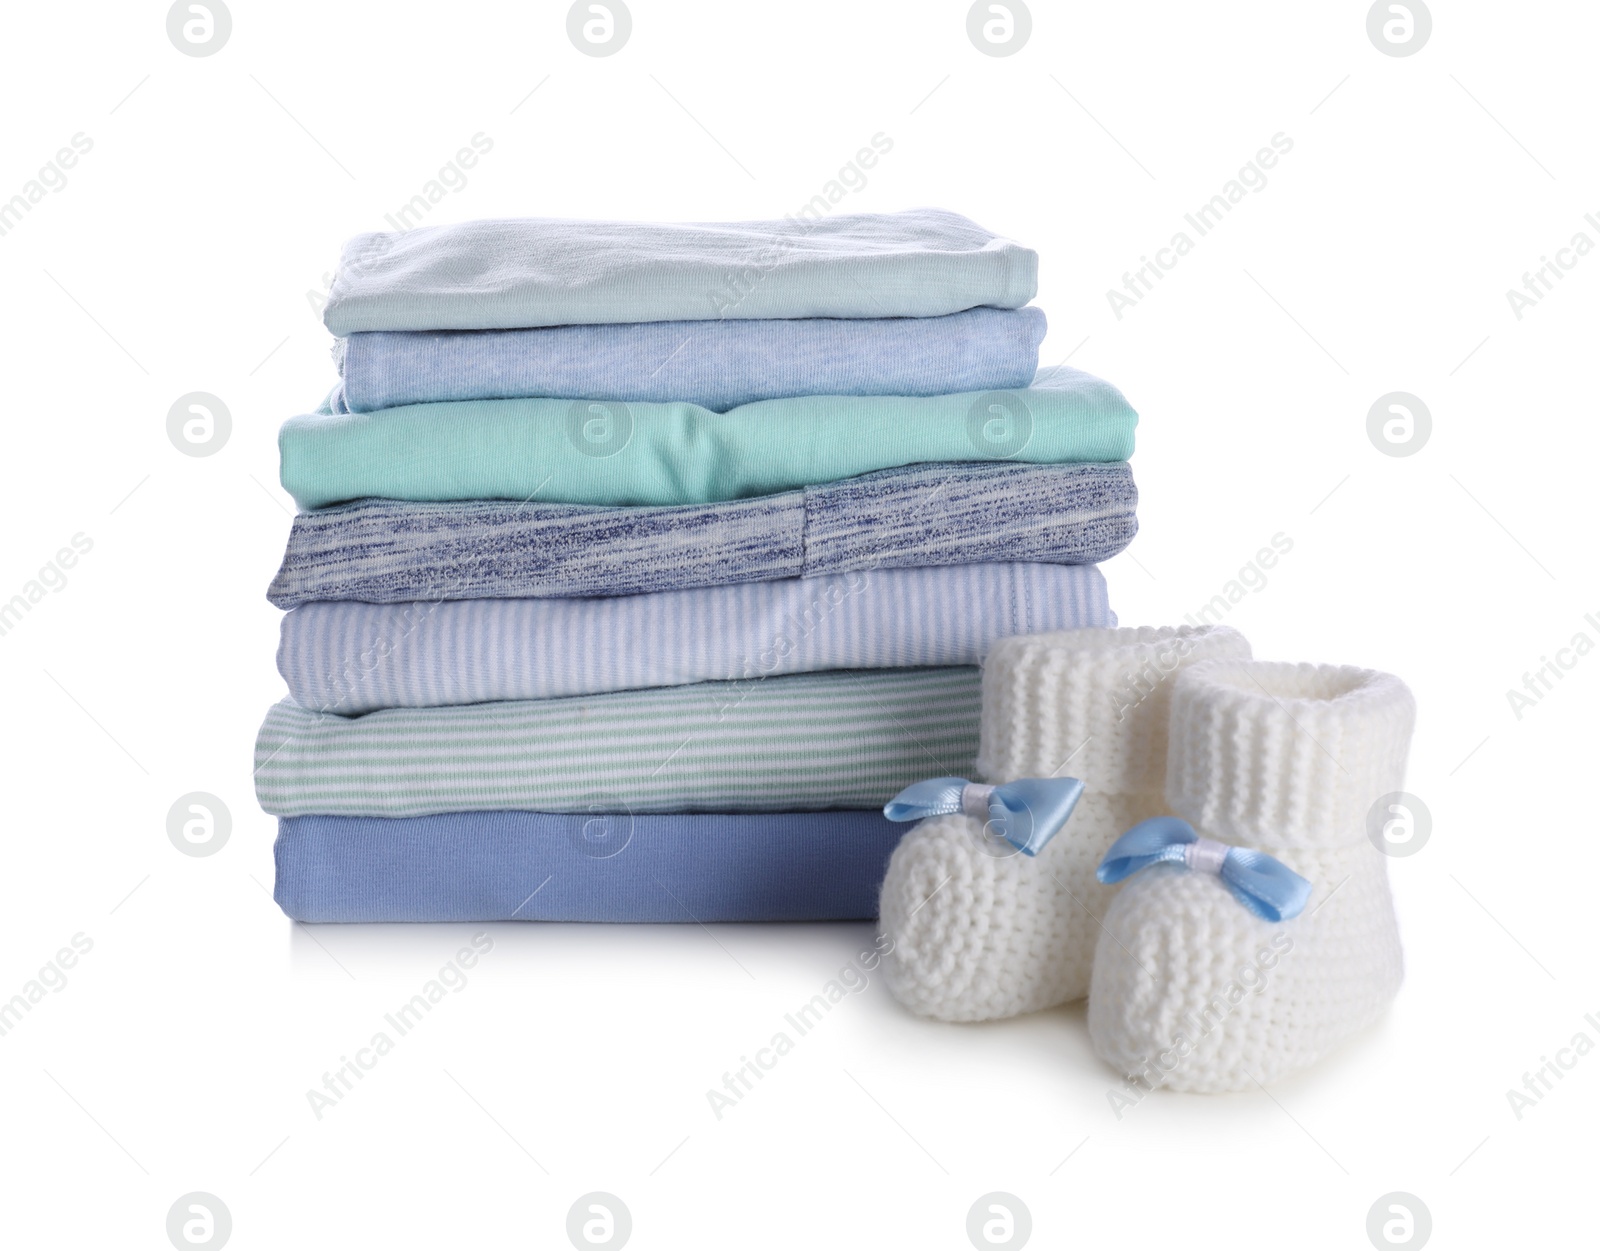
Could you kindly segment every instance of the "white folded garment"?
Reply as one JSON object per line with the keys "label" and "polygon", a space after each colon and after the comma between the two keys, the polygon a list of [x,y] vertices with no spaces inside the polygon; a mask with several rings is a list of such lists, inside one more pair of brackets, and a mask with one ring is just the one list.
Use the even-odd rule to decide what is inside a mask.
{"label": "white folded garment", "polygon": [[866,214],[734,223],[640,223],[539,219],[489,220],[357,236],[346,243],[324,311],[325,325],[337,336],[370,331],[527,328],[558,325],[718,319],[929,317],[981,306],[1019,308],[1033,299],[1037,284],[1037,254],[947,210],[921,209],[891,214]]}

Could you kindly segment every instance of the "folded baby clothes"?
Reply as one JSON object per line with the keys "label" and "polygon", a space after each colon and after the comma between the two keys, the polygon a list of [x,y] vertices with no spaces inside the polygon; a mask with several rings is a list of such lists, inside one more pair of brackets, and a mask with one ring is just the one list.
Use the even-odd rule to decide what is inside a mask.
{"label": "folded baby clothes", "polygon": [[537,219],[487,220],[356,236],[346,244],[324,310],[324,323],[337,337],[363,331],[492,329],[667,320],[930,317],[984,305],[1013,309],[1029,303],[1037,289],[1037,254],[946,210],[920,209],[903,212],[729,223],[633,223]]}
{"label": "folded baby clothes", "polygon": [[419,709],[386,709],[352,719],[313,712],[287,699],[271,708],[256,740],[257,800],[269,815],[416,816],[455,811],[510,809],[544,812],[775,812],[880,806],[910,783],[931,773],[969,772],[978,746],[979,670],[964,667],[812,674],[547,700]]}
{"label": "folded baby clothes", "polygon": [[800,813],[632,815],[478,811],[409,818],[306,816],[281,819],[275,849],[275,899],[290,917],[307,922],[404,922],[534,920],[580,922],[737,922],[871,919],[876,914],[877,892],[893,847],[904,830],[873,809]]}
{"label": "folded baby clothes", "polygon": [[714,502],[766,495],[917,463],[1004,460],[1034,464],[1125,461],[1132,453],[1137,415],[1117,389],[1081,371],[1062,367],[1040,371],[1031,388],[924,397],[812,396],[765,400],[718,414],[694,405],[524,399],[414,405],[360,414],[320,413],[291,418],[280,429],[281,482],[303,510],[368,497],[415,501],[504,499],[602,505],[651,506]]}
{"label": "folded baby clothes", "polygon": [[664,403],[687,402],[718,412],[760,400],[810,395],[876,395],[917,396],[1026,388],[1034,377],[1046,324],[1041,309],[978,308],[932,318],[721,320],[566,326],[498,331],[363,332],[338,342],[342,383],[331,405],[334,412],[364,412],[419,403],[528,397]]}
{"label": "folded baby clothes", "polygon": [[1036,466],[999,462],[921,465],[754,499],[707,505],[636,509],[493,502],[414,504],[369,501],[298,515],[268,599],[282,609],[321,599],[397,603],[459,599],[626,595],[865,570],[1009,561],[1087,564],[1106,560],[1127,546],[1136,532],[1136,489],[1127,463]]}
{"label": "folded baby clothes", "polygon": [[1114,623],[1100,571],[1092,566],[983,564],[932,568],[880,570],[622,597],[566,599],[495,599],[380,605],[344,601],[309,603],[284,617],[277,663],[295,701],[312,710],[354,715],[388,707],[417,707],[561,697],[832,670],[977,665],[992,642],[1008,636]]}
{"label": "folded baby clothes", "polygon": [[280,480],[301,508],[268,599],[287,610],[278,661],[292,696],[270,709],[255,744],[257,799],[279,822],[276,900],[303,921],[737,921],[871,918],[901,828],[881,815],[888,799],[929,775],[975,776],[981,705],[978,662],[1008,638],[1115,625],[1098,568],[1134,537],[1137,495],[1129,467],[1138,415],[1114,386],[1069,367],[1040,370],[1035,253],[944,210],[836,217],[809,211],[777,221],[693,225],[507,219],[359,236],[346,245],[325,306],[341,380],[318,412],[290,419],[280,431]]}

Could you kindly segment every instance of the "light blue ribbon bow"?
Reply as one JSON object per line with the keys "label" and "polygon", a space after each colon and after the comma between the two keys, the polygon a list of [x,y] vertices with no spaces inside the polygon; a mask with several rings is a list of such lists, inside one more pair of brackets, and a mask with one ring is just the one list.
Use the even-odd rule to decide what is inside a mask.
{"label": "light blue ribbon bow", "polygon": [[1199,837],[1191,825],[1176,816],[1161,816],[1141,822],[1120,836],[1108,851],[1095,873],[1100,883],[1114,884],[1155,863],[1181,864],[1187,869],[1215,874],[1250,912],[1273,923],[1293,918],[1302,911],[1310,895],[1311,883],[1267,853]]}
{"label": "light blue ribbon bow", "polygon": [[963,813],[987,824],[1000,838],[1027,856],[1035,856],[1069,819],[1084,789],[1082,781],[1074,778],[1023,779],[994,786],[973,783],[958,777],[940,777],[911,785],[884,807],[885,818],[901,823],[941,815]]}

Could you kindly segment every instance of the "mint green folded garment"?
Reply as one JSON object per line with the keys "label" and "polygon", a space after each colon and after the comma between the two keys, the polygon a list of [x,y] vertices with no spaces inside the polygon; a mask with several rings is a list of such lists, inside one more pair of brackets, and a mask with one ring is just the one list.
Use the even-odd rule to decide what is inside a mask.
{"label": "mint green folded garment", "polygon": [[923,397],[803,397],[758,401],[719,414],[694,405],[525,399],[421,404],[357,414],[319,413],[292,418],[280,428],[281,482],[303,510],[371,496],[414,502],[493,499],[610,506],[658,506],[712,503],[797,489],[916,463],[1006,460],[1038,464],[1125,461],[1131,456],[1137,415],[1116,387],[1077,370],[1060,367],[1040,372],[1029,389]]}

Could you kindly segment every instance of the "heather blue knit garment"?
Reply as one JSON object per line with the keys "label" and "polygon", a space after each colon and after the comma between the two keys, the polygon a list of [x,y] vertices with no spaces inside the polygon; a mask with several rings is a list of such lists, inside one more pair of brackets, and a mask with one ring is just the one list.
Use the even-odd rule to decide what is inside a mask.
{"label": "heather blue knit garment", "polygon": [[631,402],[687,402],[720,412],[751,402],[789,396],[840,395],[924,396],[1029,387],[1047,325],[1042,310],[1030,307],[1017,310],[983,308],[932,318],[733,320],[629,323],[499,331],[368,332],[341,341],[342,389],[329,401],[334,412],[365,412],[417,403],[531,397]]}
{"label": "heather blue knit garment", "polygon": [[284,560],[267,598],[281,609],[320,599],[392,603],[481,598],[534,598],[635,594],[860,570],[1013,561],[1076,564],[1100,563],[1123,549],[1135,534],[1137,494],[1128,464],[1120,462],[1038,466],[1002,462],[917,465],[775,495],[708,505],[621,508],[486,501],[419,503],[367,500],[296,516]]}
{"label": "heather blue knit garment", "polygon": [[515,920],[683,923],[871,919],[876,917],[879,890],[891,852],[906,830],[873,811],[738,815],[555,815],[509,811],[485,811],[402,819],[308,816],[279,820],[274,898],[289,917],[306,922],[482,921]]}

